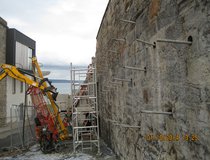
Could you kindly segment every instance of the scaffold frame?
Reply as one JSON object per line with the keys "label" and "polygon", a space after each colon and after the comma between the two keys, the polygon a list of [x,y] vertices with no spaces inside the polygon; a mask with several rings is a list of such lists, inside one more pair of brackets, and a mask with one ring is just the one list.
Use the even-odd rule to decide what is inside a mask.
{"label": "scaffold frame", "polygon": [[71,62],[70,68],[71,84],[72,106],[72,126],[73,144],[73,148],[75,153],[79,147],[80,147],[83,151],[87,149],[92,150],[94,144],[97,148],[98,152],[99,155],[100,153],[99,128],[99,124],[97,94],[97,90],[96,71],[95,64],[91,64],[86,68],[73,67],[72,63]]}

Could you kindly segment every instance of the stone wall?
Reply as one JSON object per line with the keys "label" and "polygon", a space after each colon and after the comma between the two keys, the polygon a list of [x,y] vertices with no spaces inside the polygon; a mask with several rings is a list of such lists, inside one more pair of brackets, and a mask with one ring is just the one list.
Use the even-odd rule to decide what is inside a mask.
{"label": "stone wall", "polygon": [[72,103],[71,100],[72,99],[70,95],[66,94],[58,94],[56,102],[58,105],[60,110],[69,110]]}
{"label": "stone wall", "polygon": [[[4,63],[6,63],[6,36],[7,26],[7,22],[0,17],[0,65]],[[4,126],[5,125],[6,117],[6,79],[2,79],[4,80],[0,81],[0,91],[1,89],[0,94],[0,127]]]}
{"label": "stone wall", "polygon": [[[175,160],[190,159],[195,160],[200,159],[205,160],[210,159],[210,65],[210,1],[204,0],[110,0],[100,26],[97,37],[96,63],[97,69],[98,91],[98,97],[100,112],[100,118],[101,136],[122,160],[143,160],[148,159]],[[163,39],[178,40],[192,42],[192,44],[185,44],[158,42],[158,39]],[[142,110],[153,111],[160,111],[170,113],[174,115],[154,114],[150,114],[142,113]],[[139,68],[147,72],[122,68],[128,66]],[[120,19],[134,21],[136,24],[121,21]],[[117,78],[125,79],[130,81],[117,81],[112,79]],[[139,42],[135,39],[142,39],[150,44]],[[119,84],[109,83],[114,81]],[[113,40],[120,39],[120,41]]]}

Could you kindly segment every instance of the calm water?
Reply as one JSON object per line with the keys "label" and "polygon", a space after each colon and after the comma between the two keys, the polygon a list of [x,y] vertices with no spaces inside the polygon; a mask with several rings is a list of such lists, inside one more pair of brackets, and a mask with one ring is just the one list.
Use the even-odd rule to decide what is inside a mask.
{"label": "calm water", "polygon": [[59,93],[60,94],[71,94],[71,84],[69,83],[52,83],[57,89],[57,90]]}
{"label": "calm water", "polygon": [[[50,74],[46,77],[49,78],[51,80],[70,80],[70,70],[69,66],[51,66],[47,65],[49,66],[43,66],[42,69],[44,71],[50,71]],[[55,82],[55,81],[52,83],[60,94],[71,94],[71,84],[70,82],[66,83],[68,82]],[[79,66],[82,68],[84,68],[84,66]]]}

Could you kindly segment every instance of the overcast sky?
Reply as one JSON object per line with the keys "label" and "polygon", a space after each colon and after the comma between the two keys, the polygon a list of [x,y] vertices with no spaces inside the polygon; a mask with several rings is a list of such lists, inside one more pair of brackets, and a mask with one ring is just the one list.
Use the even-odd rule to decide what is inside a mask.
{"label": "overcast sky", "polygon": [[15,28],[28,36],[36,41],[37,52],[38,61],[44,64],[67,65],[71,62],[74,64],[80,65],[89,64],[91,61],[91,57],[95,55],[96,41],[96,37],[108,0],[0,0],[0,16],[7,21],[9,28]]}

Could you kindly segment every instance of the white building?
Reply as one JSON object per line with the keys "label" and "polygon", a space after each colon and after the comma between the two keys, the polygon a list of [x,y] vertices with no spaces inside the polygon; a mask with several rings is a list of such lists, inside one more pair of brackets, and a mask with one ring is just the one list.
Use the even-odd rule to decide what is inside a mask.
{"label": "white building", "polygon": [[[26,95],[27,85],[8,76],[1,81],[0,82],[0,87],[1,89],[0,98],[0,146],[9,146],[5,144],[5,141],[2,145],[1,140],[2,140],[8,137],[8,135],[15,132],[11,132],[11,126],[13,127],[12,129],[20,131],[22,126],[21,124],[23,120],[24,110],[21,104],[31,105],[30,95]],[[35,48],[36,42],[22,33],[15,29],[11,29],[7,27],[7,23],[0,17],[0,65],[5,63],[10,64],[23,69],[28,70],[28,72],[32,71],[32,57],[35,56]],[[34,114],[34,109],[31,107],[30,109],[25,111],[26,115],[26,118]],[[21,126],[17,126],[17,121]],[[14,141],[17,140],[14,136]],[[18,133],[21,134],[23,133]]]}
{"label": "white building", "polygon": [[[15,29],[8,29],[7,32],[7,42],[6,63],[10,64],[15,66],[29,71],[29,72],[32,71],[32,56],[35,56],[35,41]],[[27,85],[22,82],[21,82],[10,77],[7,77],[7,89],[6,87],[7,92],[6,96],[7,100],[6,99],[7,105],[7,116],[5,117],[10,117],[11,112],[10,107],[14,105],[18,105],[22,104],[31,105],[30,96],[26,96]],[[6,123],[10,122],[10,119],[7,118]],[[21,109],[20,111],[20,115],[22,116]],[[13,113],[16,114],[18,113]]]}

